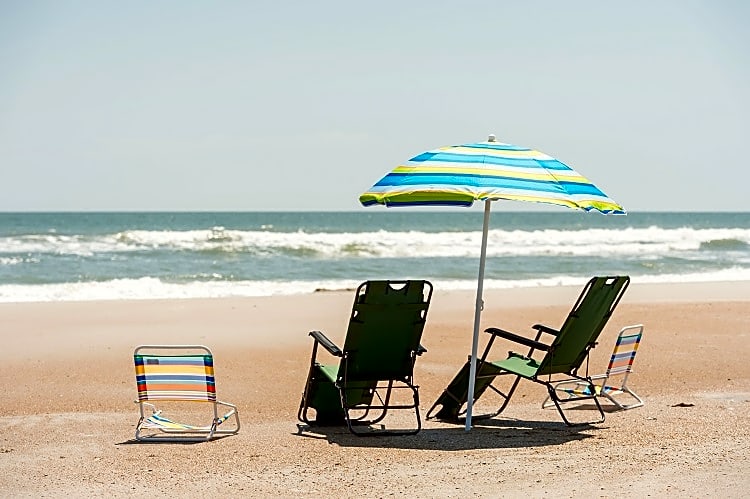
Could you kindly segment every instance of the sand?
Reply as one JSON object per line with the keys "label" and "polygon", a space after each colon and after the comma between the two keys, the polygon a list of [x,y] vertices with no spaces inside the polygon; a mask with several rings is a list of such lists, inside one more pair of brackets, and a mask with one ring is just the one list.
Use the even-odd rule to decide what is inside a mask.
{"label": "sand", "polygon": [[[317,328],[341,345],[353,295],[349,292],[323,292],[305,296],[192,300],[0,304],[0,332],[3,344],[0,372],[7,385],[0,413],[0,497],[118,497],[136,494],[185,497],[402,497],[632,497],[677,495],[683,497],[745,497],[750,484],[750,283],[709,283],[670,285],[632,283],[591,356],[591,371],[603,372],[618,331],[625,325],[643,323],[646,330],[629,384],[646,400],[644,408],[608,412],[605,423],[567,428],[554,410],[539,407],[546,394],[542,386],[525,381],[503,416],[476,422],[469,434],[460,426],[427,420],[417,436],[359,438],[338,427],[300,431],[296,416],[313,345],[306,332]],[[138,417],[132,350],[143,343],[198,343],[208,345],[215,355],[218,398],[238,404],[243,427],[238,435],[198,444],[135,443],[134,430]],[[415,372],[424,414],[465,360],[471,345],[474,293],[436,290],[422,342],[429,351],[417,361]],[[581,288],[561,287],[486,292],[482,327],[496,326],[528,334],[533,323],[559,326]],[[594,417],[590,406],[570,412],[578,418]]]}

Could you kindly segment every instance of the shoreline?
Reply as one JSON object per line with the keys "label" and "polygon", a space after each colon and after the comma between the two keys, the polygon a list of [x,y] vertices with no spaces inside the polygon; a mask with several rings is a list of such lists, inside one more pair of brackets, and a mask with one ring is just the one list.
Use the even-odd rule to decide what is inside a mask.
{"label": "shoreline", "polygon": [[[677,282],[637,282],[632,281],[628,293],[630,300],[651,301],[655,299],[669,302],[692,301],[709,299],[725,301],[730,300],[741,300],[741,297],[750,295],[750,280],[728,280]],[[78,300],[0,301],[0,307],[24,304],[79,303],[154,302],[221,300],[258,300],[297,299],[320,295],[329,295],[352,294],[357,286],[353,286],[342,289],[319,288],[307,293],[242,296],[190,297],[86,299]],[[561,296],[568,296],[570,290],[579,290],[588,279],[582,279],[580,285],[567,284],[530,286],[502,288],[484,288],[485,301],[496,296],[503,298],[510,297],[513,302],[518,301],[517,296],[535,300],[544,297],[559,302]],[[470,295],[475,298],[476,289],[452,289],[442,288],[435,291],[441,294]]]}

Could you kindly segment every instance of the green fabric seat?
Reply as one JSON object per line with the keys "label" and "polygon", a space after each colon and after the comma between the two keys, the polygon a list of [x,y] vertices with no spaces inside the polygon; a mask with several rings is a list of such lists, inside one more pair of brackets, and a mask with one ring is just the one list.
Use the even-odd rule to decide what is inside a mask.
{"label": "green fabric seat", "polygon": [[[561,379],[576,380],[593,389],[591,378],[588,374],[588,363],[584,374],[578,373],[629,284],[630,279],[626,276],[593,277],[588,282],[559,330],[538,324],[531,327],[538,332],[533,339],[492,327],[485,330],[491,336],[477,365],[477,372],[473,398],[475,402],[489,389],[501,398],[500,408],[491,414],[472,417],[493,417],[501,413],[507,406],[520,380],[525,379],[544,385],[564,422],[571,425],[562,408],[561,402],[578,401],[591,398],[599,411],[600,422],[604,421],[604,413],[596,397],[592,395],[583,395],[560,400],[553,386]],[[468,360],[427,413],[427,417],[456,422],[463,416],[468,398],[468,385],[470,365]],[[507,358],[494,361],[486,360],[497,337],[530,349],[525,353],[509,352]],[[503,390],[493,384],[499,376],[511,380],[509,389]],[[543,337],[553,339],[542,342]]]}
{"label": "green fabric seat", "polygon": [[[314,338],[310,367],[297,418],[308,425],[347,425],[350,431],[358,435],[389,434],[414,434],[422,428],[418,405],[418,387],[412,382],[415,359],[425,351],[420,342],[432,293],[432,285],[427,281],[367,281],[357,288],[343,348],[339,348],[320,331],[313,331],[308,334]],[[416,429],[372,431],[370,425],[382,421],[390,409],[412,409],[416,415]],[[317,358],[319,345],[339,359],[338,364],[319,362]],[[408,389],[412,401],[404,402],[393,390]]]}
{"label": "green fabric seat", "polygon": [[496,362],[489,362],[492,366],[499,370],[504,370],[516,373],[527,378],[532,378],[539,370],[539,363],[532,359],[528,359],[520,357],[509,357],[511,358]]}

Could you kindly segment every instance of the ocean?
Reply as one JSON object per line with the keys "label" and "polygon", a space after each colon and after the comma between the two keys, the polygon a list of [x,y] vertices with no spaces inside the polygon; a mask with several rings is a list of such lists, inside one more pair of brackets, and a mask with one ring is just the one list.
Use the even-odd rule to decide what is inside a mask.
{"label": "ocean", "polygon": [[[481,239],[482,211],[473,209],[446,211],[375,208],[346,212],[0,213],[0,302],[30,302],[286,295],[352,288],[366,279],[429,279],[439,289],[476,289]],[[491,216],[485,289],[582,284],[593,275],[627,274],[636,282],[750,281],[750,213],[632,213],[625,216],[606,216],[569,210],[549,212],[504,212],[495,205]]]}

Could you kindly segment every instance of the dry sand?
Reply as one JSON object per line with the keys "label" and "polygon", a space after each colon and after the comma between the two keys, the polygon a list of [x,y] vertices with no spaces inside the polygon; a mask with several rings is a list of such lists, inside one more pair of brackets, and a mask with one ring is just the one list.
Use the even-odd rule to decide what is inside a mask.
{"label": "dry sand", "polygon": [[[427,420],[417,436],[356,438],[340,427],[298,432],[296,414],[307,371],[312,342],[306,332],[318,328],[341,345],[353,295],[349,293],[318,293],[308,296],[235,299],[67,303],[0,304],[0,333],[3,345],[1,371],[7,387],[0,413],[0,497],[127,496],[140,493],[158,496],[313,497],[539,497],[748,496],[750,478],[750,283],[713,283],[686,285],[650,285],[633,283],[604,332],[591,358],[592,372],[604,370],[617,332],[625,325],[643,323],[646,329],[630,384],[646,401],[644,408],[608,413],[605,423],[574,428],[564,426],[555,410],[541,410],[545,388],[526,381],[503,416],[478,422],[469,434],[460,426]],[[238,435],[198,444],[141,444],[133,441],[137,412],[132,350],[142,343],[200,343],[210,346],[215,356],[218,396],[239,406],[243,427]],[[424,414],[469,354],[474,295],[436,290],[422,342],[430,350],[418,360],[415,372]],[[525,334],[534,322],[559,326],[581,288],[562,287],[487,292],[482,327],[495,326]],[[594,416],[586,406],[573,415]]]}

